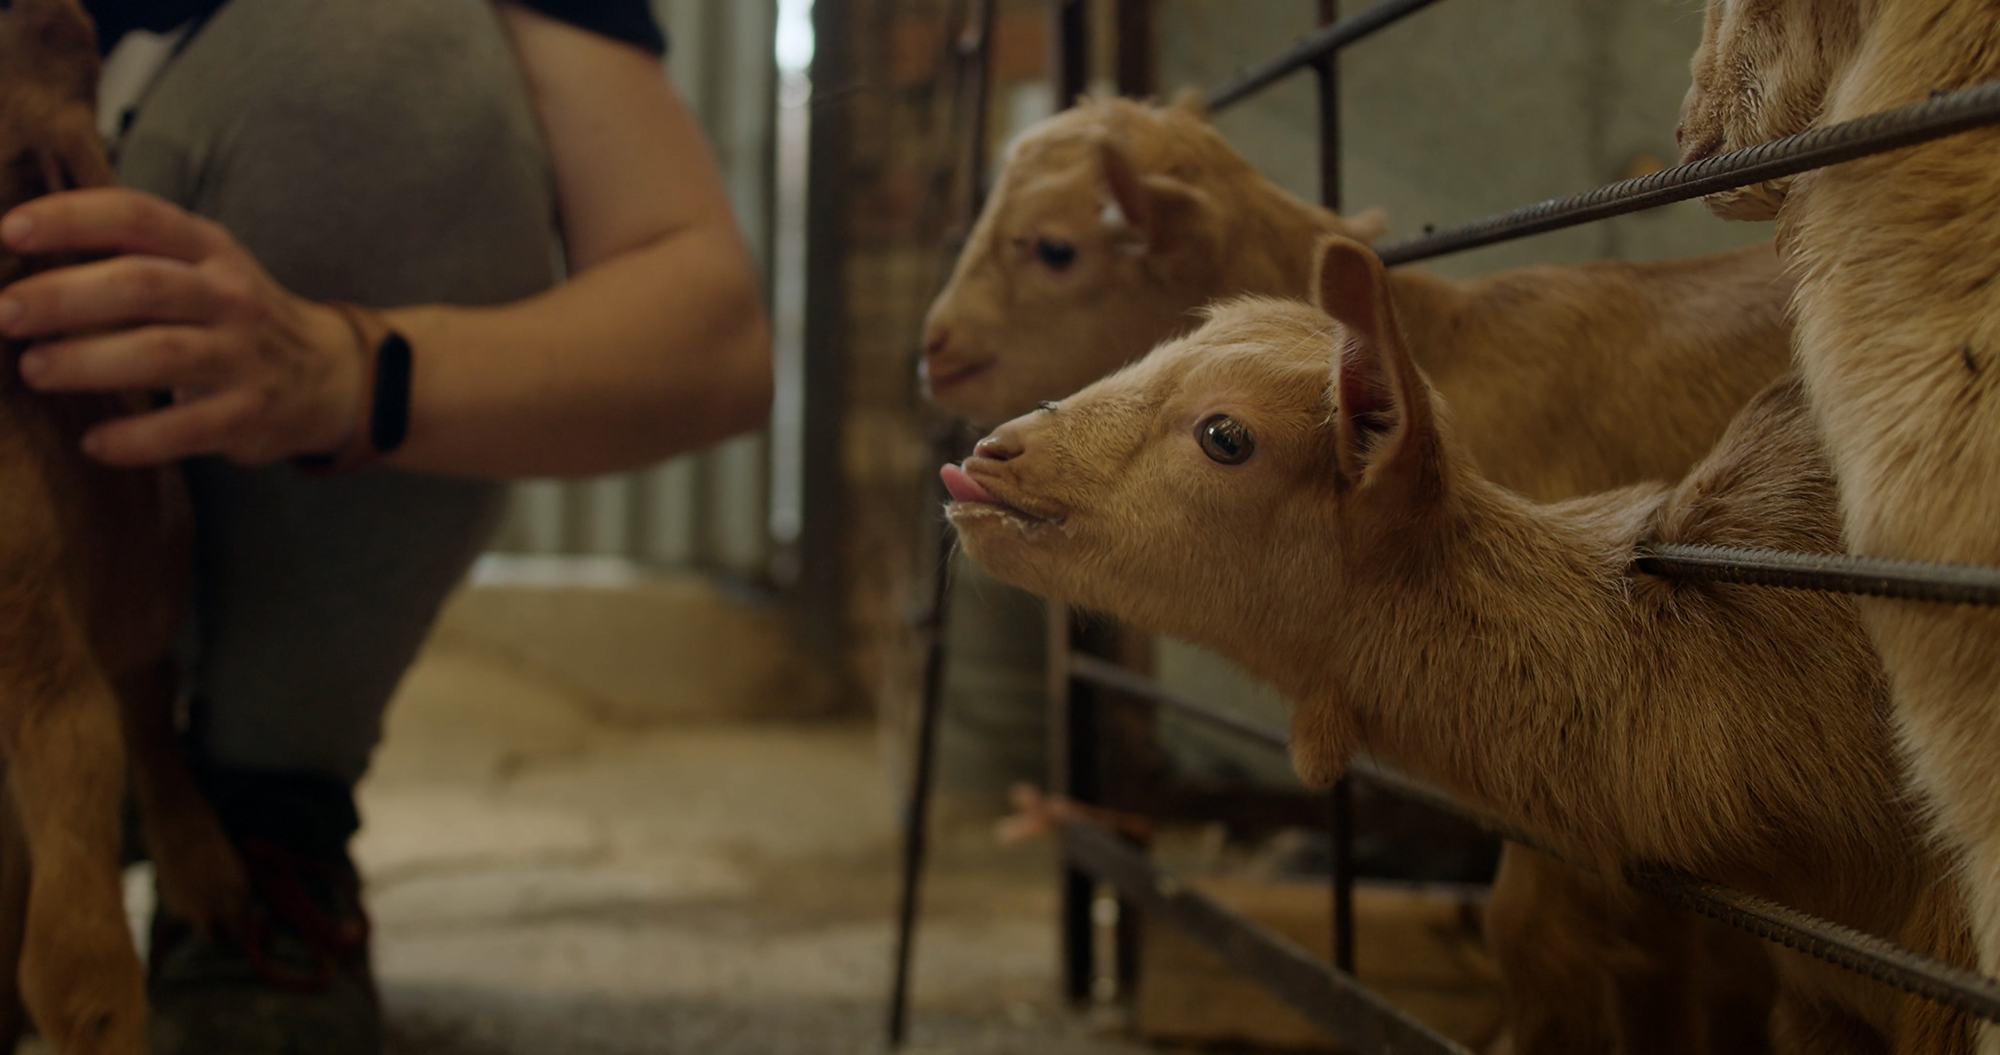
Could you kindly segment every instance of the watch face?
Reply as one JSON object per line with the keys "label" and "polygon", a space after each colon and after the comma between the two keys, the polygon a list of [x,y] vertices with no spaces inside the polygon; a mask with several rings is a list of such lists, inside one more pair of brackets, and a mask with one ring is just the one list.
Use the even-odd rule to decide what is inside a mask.
{"label": "watch face", "polygon": [[413,358],[411,346],[401,333],[391,331],[383,337],[376,351],[373,400],[369,422],[369,443],[379,453],[386,454],[397,450],[407,438]]}

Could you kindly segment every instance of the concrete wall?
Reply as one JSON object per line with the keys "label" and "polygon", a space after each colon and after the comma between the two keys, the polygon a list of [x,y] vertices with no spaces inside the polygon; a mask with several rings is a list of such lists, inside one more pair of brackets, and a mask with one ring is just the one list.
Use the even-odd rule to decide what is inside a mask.
{"label": "concrete wall", "polygon": [[[1415,233],[1427,224],[1449,224],[1623,178],[1636,161],[1671,162],[1676,152],[1672,134],[1701,25],[1701,5],[1684,0],[1445,0],[1344,52],[1342,74],[1346,196],[1349,207],[1385,206],[1398,234]],[[1158,26],[1162,84],[1212,86],[1251,60],[1270,54],[1313,27],[1313,4],[1296,0],[1159,0]],[[1686,204],[1448,258],[1434,266],[1443,273],[1467,275],[1530,262],[1608,257],[1649,258],[1700,253],[1769,237],[1765,227],[1716,222],[1695,203]],[[1303,197],[1318,197],[1312,77],[1305,74],[1217,118],[1220,128],[1266,173]],[[1361,10],[1363,0],[1348,0],[1343,13]]]}

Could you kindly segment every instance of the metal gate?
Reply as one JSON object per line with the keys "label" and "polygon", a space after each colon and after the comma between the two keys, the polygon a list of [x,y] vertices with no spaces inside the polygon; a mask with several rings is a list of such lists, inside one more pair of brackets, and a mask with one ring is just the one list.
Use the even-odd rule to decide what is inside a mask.
{"label": "metal gate", "polygon": [[[1364,781],[1533,847],[1533,841],[1430,788],[1389,771],[1355,765],[1331,800],[1333,963],[1323,962],[1196,890],[1107,826],[1078,816],[1060,821],[1063,854],[1062,915],[1065,988],[1080,1000],[1116,950],[1094,940],[1094,904],[1101,888],[1152,920],[1188,934],[1354,1051],[1470,1054],[1387,1001],[1353,977],[1352,781]],[[1589,224],[2000,123],[2000,81],[1933,95],[1924,102],[1501,213],[1376,247],[1385,265],[1411,263]],[[2000,1022],[2000,983],[1870,935],[1691,875],[1636,869],[1623,878],[1638,889],[1870,978],[1991,1022]],[[1635,553],[1634,569],[1653,575],[1967,605],[2000,605],[2000,569],[1799,553],[1662,544]],[[1102,702],[1114,696],[1185,716],[1275,753],[1285,750],[1286,734],[1230,709],[1188,698],[1080,648],[1067,614],[1058,610],[1050,657],[1053,793],[1087,805],[1098,795]],[[1317,136],[1324,204],[1340,205],[1339,55],[1344,50],[1439,0],[1382,0],[1346,18],[1335,18],[1338,0],[1318,0],[1321,28],[1206,93],[1208,108],[1221,112],[1299,73],[1317,73]],[[1072,99],[1083,88],[1088,55],[1085,0],[1050,0],[1059,98]],[[900,958],[907,963],[931,745],[925,734],[906,827],[906,884]],[[1149,0],[1120,0],[1119,29],[1143,35]],[[891,1046],[901,1041],[907,971],[901,971],[891,1003]]]}

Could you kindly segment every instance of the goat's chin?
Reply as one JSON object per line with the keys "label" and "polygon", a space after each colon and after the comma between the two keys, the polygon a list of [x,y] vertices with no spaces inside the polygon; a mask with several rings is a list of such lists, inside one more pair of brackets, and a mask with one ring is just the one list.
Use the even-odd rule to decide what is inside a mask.
{"label": "goat's chin", "polygon": [[1289,751],[1295,774],[1309,787],[1321,788],[1330,787],[1343,775],[1361,744],[1360,731],[1351,713],[1334,702],[1301,700],[1294,702],[1289,729]]}
{"label": "goat's chin", "polygon": [[948,509],[948,517],[966,554],[992,577],[1016,587],[1057,599],[1060,591],[1052,589],[1051,560],[1045,549],[1050,536],[1061,534],[1056,525],[1031,518],[999,506],[958,503]]}
{"label": "goat's chin", "polygon": [[925,396],[935,406],[981,431],[988,431],[1037,409],[1038,404],[1046,399],[1059,399],[1087,384],[1090,379],[1067,385],[1063,380],[1027,376],[1002,356],[968,373],[927,381]]}
{"label": "goat's chin", "polygon": [[1333,787],[1346,771],[1349,759],[1345,757],[1333,757],[1318,749],[1316,745],[1294,742],[1289,747],[1289,753],[1295,775],[1309,788],[1322,789]]}
{"label": "goat's chin", "polygon": [[1774,218],[1783,204],[1790,180],[1776,180],[1713,193],[1702,197],[1703,204],[1719,219],[1740,221],[1766,221]]}

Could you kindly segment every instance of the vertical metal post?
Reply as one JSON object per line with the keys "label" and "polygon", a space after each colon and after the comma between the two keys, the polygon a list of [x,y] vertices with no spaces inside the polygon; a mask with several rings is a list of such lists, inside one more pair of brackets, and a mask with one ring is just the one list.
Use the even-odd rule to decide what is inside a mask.
{"label": "vertical metal post", "polygon": [[[1050,792],[1079,801],[1091,801],[1097,794],[1098,723],[1094,695],[1070,678],[1070,656],[1078,630],[1074,615],[1065,605],[1049,605],[1048,648],[1050,687]],[[1059,924],[1062,993],[1073,1003],[1089,1000],[1094,973],[1092,908],[1095,890],[1091,877],[1061,861]],[[1089,12],[1087,0],[1050,0],[1050,76],[1059,109],[1075,105],[1089,82]]]}
{"label": "vertical metal post", "polygon": [[1152,0],[1116,0],[1115,10],[1116,28],[1116,89],[1121,96],[1139,98],[1150,96],[1155,92],[1156,77],[1154,63],[1152,13]]}
{"label": "vertical metal post", "polygon": [[[1353,853],[1354,835],[1353,797],[1351,780],[1345,777],[1337,783],[1330,794],[1331,892],[1332,961],[1337,968],[1351,974],[1355,971],[1355,949],[1353,907],[1354,867]],[[1322,204],[1337,211],[1342,207],[1341,155],[1341,129],[1339,107],[1339,52],[1331,51],[1315,65],[1318,96],[1320,174]],[[1322,26],[1338,20],[1338,0],[1318,0],[1318,18]]]}
{"label": "vertical metal post", "polygon": [[[1114,60],[1114,84],[1119,96],[1144,99],[1155,92],[1156,82],[1153,25],[1153,0],[1116,0],[1113,6]],[[1134,903],[1120,900],[1113,945],[1116,957],[1114,976],[1118,993],[1129,1000],[1137,988],[1142,936],[1142,914]],[[1126,631],[1109,643],[1127,668],[1150,668],[1150,649],[1143,646],[1146,639]],[[1121,748],[1131,744],[1132,727],[1128,718],[1115,733],[1102,724],[1100,735],[1115,737]],[[1148,711],[1144,717],[1146,742],[1156,742],[1156,716]],[[1132,701],[1120,701],[1119,706],[1132,707]]]}
{"label": "vertical metal post", "polygon": [[849,0],[817,0],[811,13],[817,42],[810,70],[815,102],[809,135],[806,240],[805,331],[802,432],[802,526],[798,547],[798,624],[803,645],[827,669],[845,674],[847,659],[847,583],[842,448],[849,324],[844,276],[849,241],[848,174],[851,144],[848,93],[854,83]]}
{"label": "vertical metal post", "polygon": [[936,732],[940,717],[945,656],[944,640],[950,596],[949,555],[951,551],[951,529],[946,525],[936,551],[937,562],[925,631],[929,636],[922,683],[922,691],[911,778],[902,813],[903,859],[892,994],[888,1022],[888,1043],[891,1050],[899,1050],[906,1040],[908,1001],[920,883],[928,846],[928,818],[936,755]]}
{"label": "vertical metal post", "polygon": [[[1051,794],[1085,802],[1095,793],[1096,729],[1094,699],[1071,675],[1071,659],[1077,631],[1074,614],[1067,606],[1053,602],[1048,606],[1047,639],[1049,690],[1049,778]],[[1093,936],[1094,881],[1085,873],[1071,866],[1066,856],[1060,862],[1058,927],[1062,994],[1077,1004],[1089,1000],[1095,974]]]}
{"label": "vertical metal post", "polygon": [[1056,94],[1057,109],[1065,109],[1074,105],[1089,86],[1089,28],[1087,0],[1051,0],[1051,59],[1049,71]]}
{"label": "vertical metal post", "polygon": [[[923,628],[927,638],[910,786],[903,807],[903,865],[892,989],[887,1031],[890,1051],[901,1049],[907,1037],[908,1003],[922,874],[927,858],[930,805],[935,775],[937,730],[941,723],[943,680],[947,661],[946,636],[951,595],[950,556],[953,549],[952,528],[942,523],[935,551],[930,605]],[[954,77],[955,115],[962,137],[953,180],[953,230],[947,234],[946,252],[954,257],[982,206],[980,190],[986,154],[986,115],[991,79],[990,53],[995,15],[995,0],[971,0],[964,22],[949,41],[950,66]],[[957,460],[963,453],[958,427],[938,436],[932,448],[938,462]],[[935,480],[926,493],[925,510],[935,510],[947,497]],[[951,261],[945,260],[943,271],[948,275]]]}
{"label": "vertical metal post", "polygon": [[[1342,206],[1343,191],[1341,173],[1341,125],[1339,109],[1339,53],[1335,49],[1315,63],[1320,141],[1320,166],[1321,200],[1325,207],[1338,211]],[[1338,20],[1339,0],[1316,0],[1320,25],[1328,25]]]}
{"label": "vertical metal post", "polygon": [[1352,783],[1351,778],[1341,778],[1330,792],[1330,832],[1332,871],[1331,893],[1332,907],[1332,961],[1337,968],[1350,974],[1355,973],[1355,943],[1353,901],[1354,879],[1354,829]]}
{"label": "vertical metal post", "polygon": [[982,209],[987,160],[988,116],[992,85],[992,51],[997,13],[995,0],[971,0],[965,24],[950,45],[958,78],[955,118],[963,132],[952,191],[953,229],[948,236],[948,256],[943,273],[948,276],[950,268]]}

